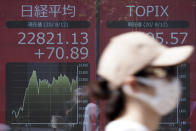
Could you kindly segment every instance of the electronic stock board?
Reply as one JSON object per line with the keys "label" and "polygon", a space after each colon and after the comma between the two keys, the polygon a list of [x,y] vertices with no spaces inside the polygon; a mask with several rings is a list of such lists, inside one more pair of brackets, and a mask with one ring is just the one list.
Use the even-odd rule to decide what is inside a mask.
{"label": "electronic stock board", "polygon": [[1,111],[0,116],[1,123],[5,123],[14,129],[26,130],[24,128],[30,128],[35,130],[51,128],[60,128],[68,130],[82,130],[83,126],[84,113],[85,107],[88,103],[88,99],[79,96],[79,90],[85,86],[89,80],[94,80],[96,76],[95,74],[96,68],[96,34],[95,29],[96,25],[96,2],[92,0],[87,0],[83,1],[79,0],[54,0],[56,1],[48,0],[49,1],[41,0],[20,0],[10,1],[2,0],[0,6],[0,15],[1,23],[0,32],[1,36],[0,57],[0,68],[1,66],[0,75],[1,79],[0,90],[0,107]]}
{"label": "electronic stock board", "polygon": [[[85,107],[90,101],[75,94],[79,89],[84,87],[87,82],[96,79],[96,64],[101,53],[108,43],[110,38],[121,33],[132,31],[143,31],[157,39],[163,44],[171,47],[185,45],[195,45],[195,8],[196,4],[194,0],[123,0],[119,1],[109,0],[38,0],[19,0],[11,1],[1,0],[0,9],[0,36],[1,34],[0,54],[0,123],[5,123],[9,125],[14,129],[22,129],[29,128],[37,130],[40,129],[48,129],[52,127],[66,128],[68,130],[83,130],[84,113]],[[196,72],[195,61],[195,53],[190,61],[177,67],[177,75],[183,84],[183,93],[177,108],[170,114],[164,117],[160,125],[159,130],[172,130],[181,131],[196,130],[195,123],[196,92],[195,85]],[[98,103],[100,112],[97,122],[99,129],[103,131],[106,121],[103,113],[101,110],[105,107],[104,103]],[[52,120],[56,118],[58,122],[51,125]]]}
{"label": "electronic stock board", "polygon": [[[158,40],[163,44],[171,47],[185,45],[195,45],[195,1],[191,0],[186,1],[184,0],[176,1],[178,0],[161,0],[157,1],[149,0],[138,0],[116,1],[108,0],[100,2],[100,52],[102,52],[111,37],[117,35],[121,33],[132,31],[143,31],[147,33]],[[183,93],[179,104],[175,110],[167,116],[163,118],[162,122],[160,124],[159,130],[181,130],[186,131],[190,129],[195,130],[193,122],[189,119],[194,109],[191,109],[193,103],[194,106],[195,96],[194,82],[195,76],[195,61],[193,58],[187,63],[181,65],[177,67],[177,74],[178,78],[182,81],[183,89]]]}

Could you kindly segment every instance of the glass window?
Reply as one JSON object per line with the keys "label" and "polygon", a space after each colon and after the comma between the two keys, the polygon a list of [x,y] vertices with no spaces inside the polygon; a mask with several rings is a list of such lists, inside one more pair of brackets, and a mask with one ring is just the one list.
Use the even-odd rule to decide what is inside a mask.
{"label": "glass window", "polygon": [[[158,40],[163,44],[171,47],[185,45],[195,45],[195,12],[196,2],[193,0],[104,0],[33,0],[15,0],[11,1],[7,0],[1,0],[0,5],[0,124],[0,130],[3,128],[17,130],[44,130],[48,131],[53,130],[80,131],[103,131],[106,123],[103,111],[105,107],[105,103],[96,100],[85,93],[83,89],[88,82],[96,79],[96,66],[100,55],[105,47],[108,43],[110,38],[121,33],[132,31],[143,31],[147,33]],[[169,129],[186,131],[191,130],[196,130],[196,97],[195,80],[196,76],[195,55],[189,61],[177,67],[177,76],[182,81],[183,87],[183,92],[176,109],[162,120],[159,130],[169,130]]]}

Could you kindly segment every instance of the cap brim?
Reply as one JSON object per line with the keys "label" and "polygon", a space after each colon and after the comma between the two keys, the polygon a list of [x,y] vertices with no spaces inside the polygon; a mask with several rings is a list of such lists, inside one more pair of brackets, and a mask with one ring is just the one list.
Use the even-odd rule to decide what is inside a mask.
{"label": "cap brim", "polygon": [[169,47],[164,48],[161,54],[162,55],[160,55],[153,60],[151,64],[153,66],[171,66],[180,64],[184,62],[190,57],[194,50],[193,46],[187,45],[185,46],[177,47],[173,47],[169,48]]}

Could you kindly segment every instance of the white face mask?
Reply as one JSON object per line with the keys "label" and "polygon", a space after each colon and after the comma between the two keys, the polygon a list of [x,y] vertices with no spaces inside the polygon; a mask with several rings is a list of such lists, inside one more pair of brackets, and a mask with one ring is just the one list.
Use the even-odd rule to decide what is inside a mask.
{"label": "white face mask", "polygon": [[142,92],[134,92],[130,86],[128,85],[124,85],[123,87],[123,91],[126,95],[134,97],[143,101],[148,104],[157,112],[161,115],[165,115],[172,111],[177,105],[179,101],[181,93],[181,85],[180,81],[176,78],[175,77],[172,81],[164,80],[166,79],[150,78],[145,78],[137,77],[136,79],[141,83],[143,84],[151,87],[154,88],[155,92],[155,94],[154,95],[150,95]]}

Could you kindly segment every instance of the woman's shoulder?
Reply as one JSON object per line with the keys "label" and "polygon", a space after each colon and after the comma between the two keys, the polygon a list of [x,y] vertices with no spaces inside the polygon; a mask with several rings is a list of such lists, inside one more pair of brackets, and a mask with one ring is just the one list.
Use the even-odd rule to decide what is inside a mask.
{"label": "woman's shoulder", "polygon": [[109,122],[106,126],[105,131],[149,131],[145,126],[139,123],[126,120],[116,120]]}

